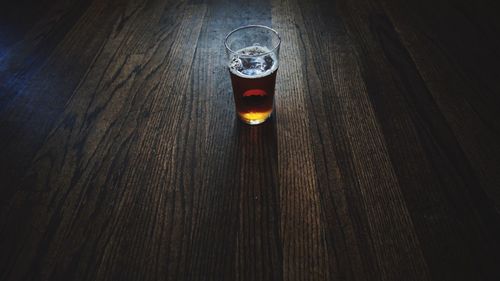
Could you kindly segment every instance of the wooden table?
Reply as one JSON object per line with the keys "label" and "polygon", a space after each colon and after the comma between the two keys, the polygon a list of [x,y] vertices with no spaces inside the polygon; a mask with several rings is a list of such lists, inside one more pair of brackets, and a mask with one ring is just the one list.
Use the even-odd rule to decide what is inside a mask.
{"label": "wooden table", "polygon": [[[2,4],[0,21],[0,280],[458,280],[500,280],[500,38],[499,1],[432,0],[340,0],[336,1],[266,0],[246,1],[224,0],[62,0],[46,1],[20,0]],[[283,36],[273,118],[262,125],[253,127],[237,122],[222,42],[228,31],[245,24],[262,24],[274,27]]]}

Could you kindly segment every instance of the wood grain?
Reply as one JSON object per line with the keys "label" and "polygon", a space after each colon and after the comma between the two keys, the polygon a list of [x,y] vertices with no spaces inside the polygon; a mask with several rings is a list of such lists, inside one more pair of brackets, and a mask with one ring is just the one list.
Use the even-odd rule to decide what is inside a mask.
{"label": "wood grain", "polygon": [[[499,69],[500,25],[497,1],[311,0],[236,0],[96,0],[44,1],[21,0],[4,3],[0,15],[0,280],[441,280],[500,280],[500,126]],[[274,112],[270,120],[259,126],[247,126],[236,119],[223,42],[226,33],[245,24],[263,24],[277,29],[282,39]]]}

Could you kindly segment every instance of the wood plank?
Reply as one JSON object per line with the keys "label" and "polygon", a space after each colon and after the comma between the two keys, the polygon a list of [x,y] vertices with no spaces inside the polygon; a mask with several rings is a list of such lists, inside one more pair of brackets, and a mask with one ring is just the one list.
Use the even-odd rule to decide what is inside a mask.
{"label": "wood plank", "polygon": [[276,166],[276,135],[273,121],[256,127],[249,127],[239,123],[236,117],[223,41],[227,33],[239,26],[247,24],[269,24],[271,15],[266,1],[255,1],[243,4],[239,1],[218,1],[209,6],[199,39],[192,69],[190,94],[194,102],[188,140],[194,139],[192,148],[184,147],[187,155],[193,152],[194,170],[185,172],[185,177],[191,177],[193,172],[197,180],[187,187],[191,190],[193,203],[196,207],[191,215],[193,235],[185,254],[192,258],[185,260],[188,280],[281,280],[281,254],[279,236],[279,206],[277,201]]}
{"label": "wood plank", "polygon": [[278,154],[278,168],[280,192],[281,218],[281,229],[283,249],[283,262],[284,280],[330,280],[330,274],[328,269],[329,259],[327,252],[325,235],[320,210],[317,177],[312,149],[311,130],[308,126],[311,122],[307,111],[309,91],[304,75],[304,62],[303,58],[304,46],[301,42],[300,34],[296,27],[295,21],[300,20],[297,14],[298,8],[296,1],[277,0],[273,2],[273,25],[281,36],[282,41],[276,91],[276,107]]}

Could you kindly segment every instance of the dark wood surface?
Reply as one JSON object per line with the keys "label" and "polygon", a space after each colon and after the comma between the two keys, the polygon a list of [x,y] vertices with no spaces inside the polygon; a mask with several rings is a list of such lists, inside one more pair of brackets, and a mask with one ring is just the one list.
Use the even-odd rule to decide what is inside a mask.
{"label": "dark wood surface", "polygon": [[[246,1],[234,0],[40,0],[1,1],[0,22],[0,280],[460,280],[500,280],[500,26],[498,1],[432,0],[339,0],[335,1],[267,0]],[[277,82],[275,114],[266,124],[252,127],[237,122],[222,42],[228,31],[245,24],[262,24],[274,27],[282,36],[281,61]]]}

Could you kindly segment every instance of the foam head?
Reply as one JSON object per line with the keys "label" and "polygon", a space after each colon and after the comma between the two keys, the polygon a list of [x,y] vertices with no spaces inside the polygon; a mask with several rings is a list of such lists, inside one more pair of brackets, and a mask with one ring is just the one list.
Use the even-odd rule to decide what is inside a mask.
{"label": "foam head", "polygon": [[247,78],[257,78],[269,75],[271,73],[276,70],[278,65],[275,54],[271,53],[269,49],[265,47],[261,46],[251,46],[238,50],[235,55],[233,53],[229,63],[229,70],[236,75]]}

